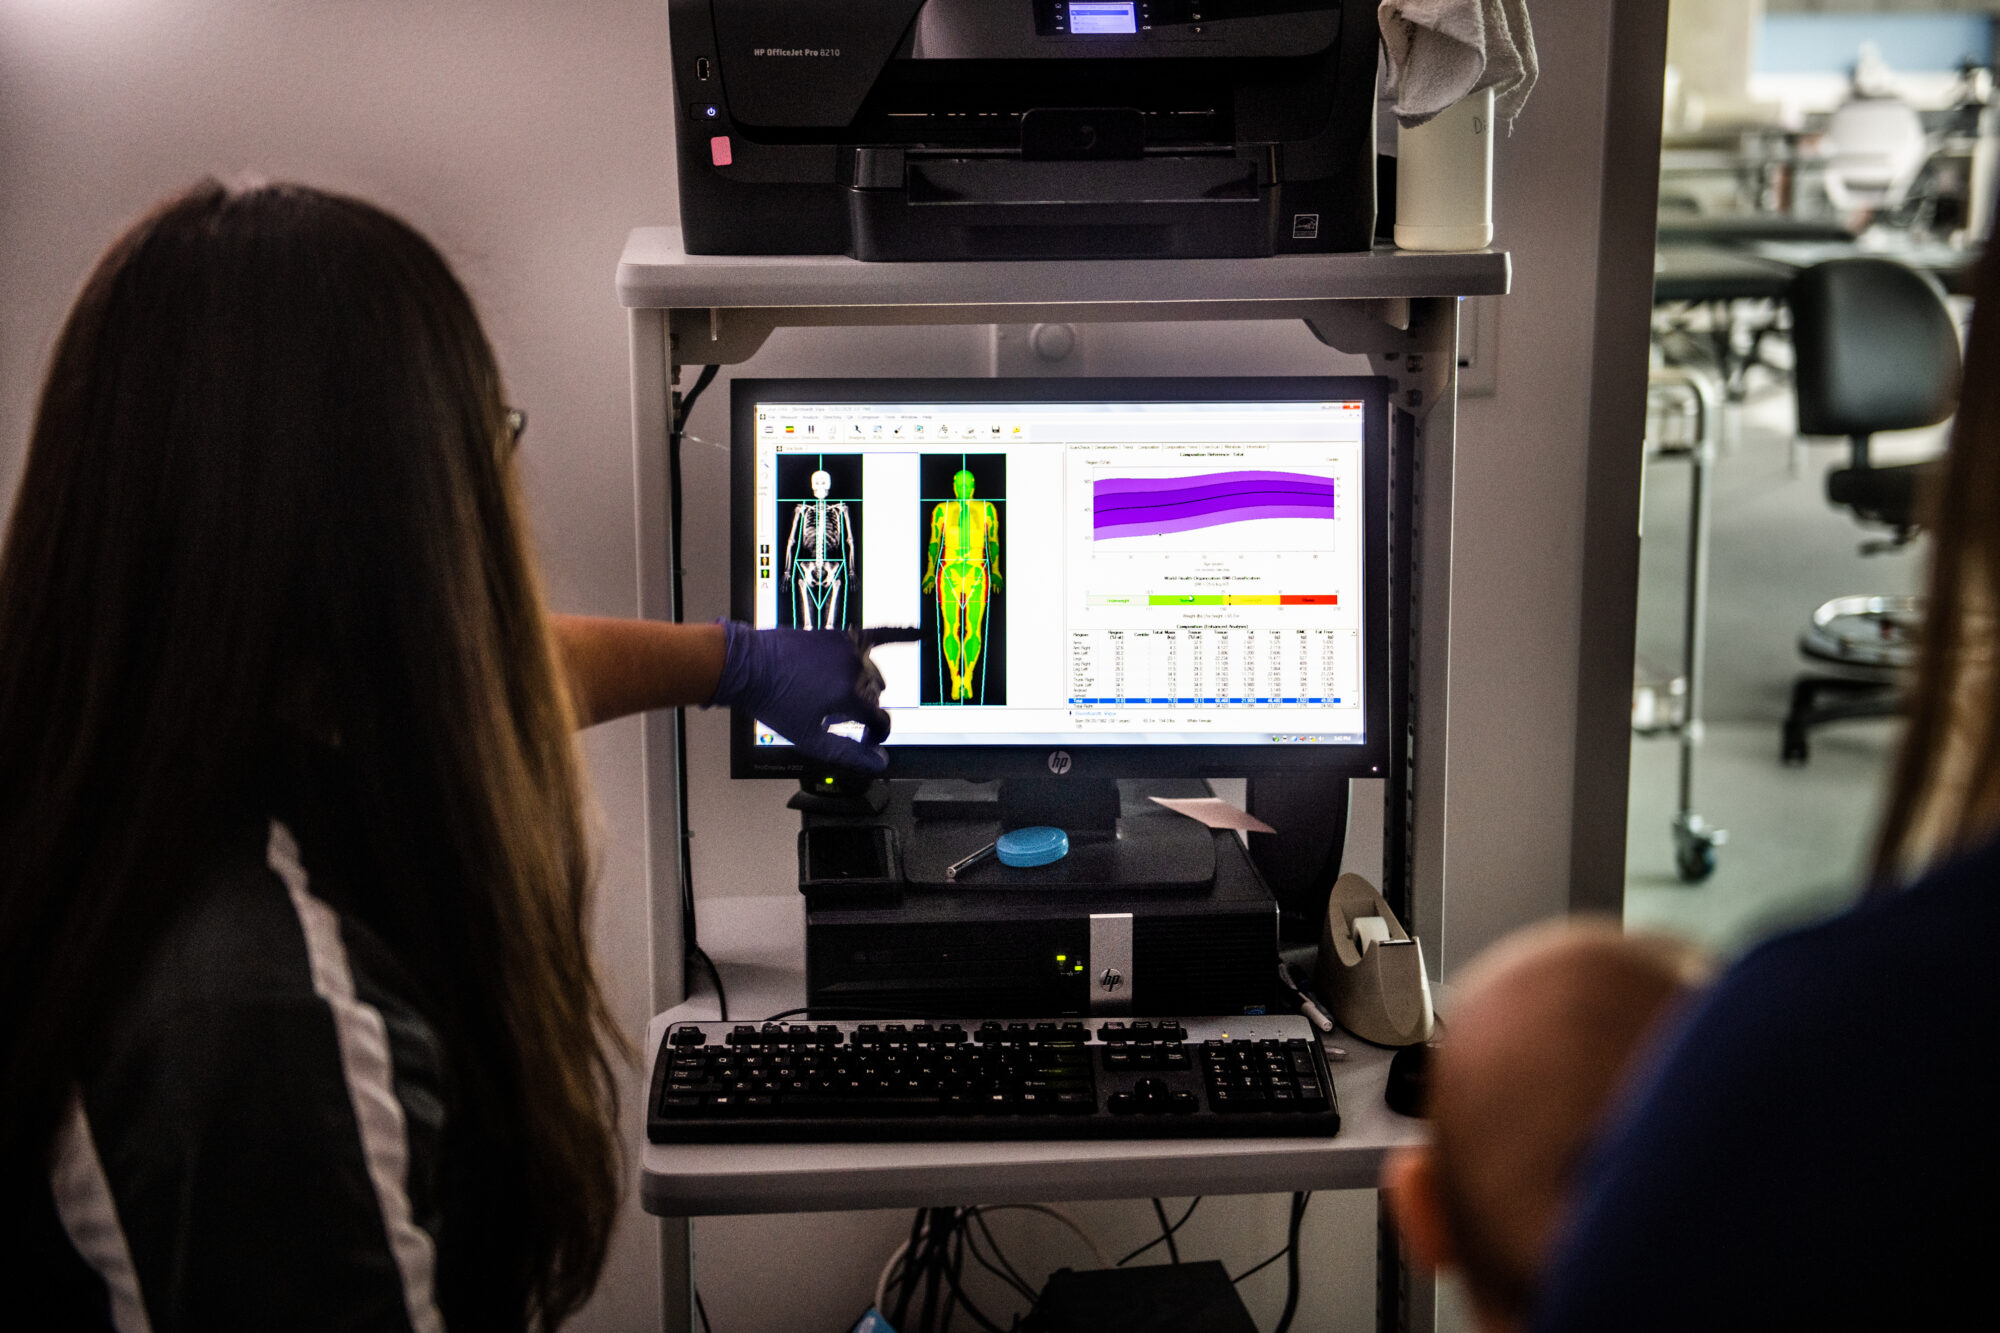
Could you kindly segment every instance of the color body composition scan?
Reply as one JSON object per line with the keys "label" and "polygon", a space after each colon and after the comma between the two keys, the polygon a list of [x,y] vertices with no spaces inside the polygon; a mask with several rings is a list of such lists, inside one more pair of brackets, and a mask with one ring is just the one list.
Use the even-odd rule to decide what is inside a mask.
{"label": "color body composition scan", "polygon": [[[759,625],[840,630],[890,624],[918,628],[917,640],[874,649],[893,726],[889,749],[1048,748],[1035,761],[1074,747],[1360,747],[1368,743],[1370,589],[1365,506],[1384,469],[1370,458],[1372,380],[1232,381],[737,381],[737,468],[737,613]],[[759,725],[745,743],[778,759],[787,742]]]}

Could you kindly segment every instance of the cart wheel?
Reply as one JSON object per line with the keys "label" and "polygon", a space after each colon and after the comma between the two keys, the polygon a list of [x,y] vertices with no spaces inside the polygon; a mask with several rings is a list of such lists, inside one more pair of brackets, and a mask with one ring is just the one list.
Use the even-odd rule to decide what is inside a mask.
{"label": "cart wheel", "polygon": [[1712,837],[1705,833],[1680,833],[1676,839],[1676,868],[1681,881],[1689,883],[1700,883],[1712,876],[1717,864],[1716,846]]}
{"label": "cart wheel", "polygon": [[1809,758],[1809,744],[1805,727],[1787,722],[1783,728],[1783,738],[1781,754],[1781,762],[1788,767],[1805,766]]}

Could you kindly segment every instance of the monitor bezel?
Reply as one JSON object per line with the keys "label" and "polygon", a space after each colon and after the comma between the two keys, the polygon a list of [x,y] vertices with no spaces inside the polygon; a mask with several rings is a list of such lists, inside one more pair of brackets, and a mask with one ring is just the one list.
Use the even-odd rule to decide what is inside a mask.
{"label": "monitor bezel", "polygon": [[[1389,524],[1391,380],[1372,376],[1209,377],[909,378],[736,378],[731,383],[731,615],[754,624],[757,560],[755,549],[755,403],[1154,402],[1263,402],[1357,400],[1363,402],[1364,741],[1358,745],[1073,745],[889,745],[886,777],[988,780],[1017,777],[1228,777],[1296,772],[1363,777],[1388,777],[1393,754],[1390,540]],[[737,711],[730,725],[731,778],[798,778],[817,771],[794,747],[756,746],[752,718]]]}

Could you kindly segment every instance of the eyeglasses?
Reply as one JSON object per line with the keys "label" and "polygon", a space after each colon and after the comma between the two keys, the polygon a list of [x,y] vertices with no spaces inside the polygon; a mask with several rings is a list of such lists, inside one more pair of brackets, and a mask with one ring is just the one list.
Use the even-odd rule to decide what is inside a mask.
{"label": "eyeglasses", "polygon": [[510,450],[517,449],[527,426],[527,414],[518,408],[507,408],[504,413],[503,420],[509,435]]}

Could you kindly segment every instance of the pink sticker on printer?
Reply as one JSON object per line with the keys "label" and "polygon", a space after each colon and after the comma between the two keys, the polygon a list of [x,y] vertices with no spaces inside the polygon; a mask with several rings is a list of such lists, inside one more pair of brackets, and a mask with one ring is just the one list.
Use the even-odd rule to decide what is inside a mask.
{"label": "pink sticker on printer", "polygon": [[730,137],[724,135],[711,137],[710,143],[713,166],[721,167],[731,166],[733,159]]}

